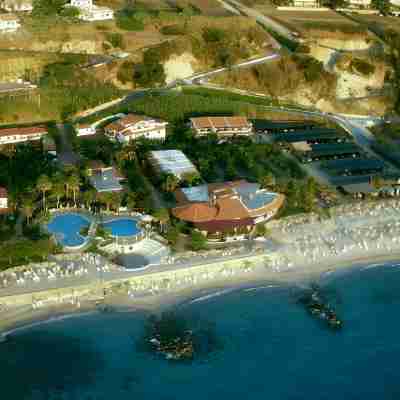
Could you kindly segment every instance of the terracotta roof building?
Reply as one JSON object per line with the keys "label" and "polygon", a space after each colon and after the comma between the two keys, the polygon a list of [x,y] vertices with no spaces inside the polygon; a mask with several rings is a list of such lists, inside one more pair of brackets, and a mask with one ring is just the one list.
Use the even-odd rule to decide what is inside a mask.
{"label": "terracotta roof building", "polygon": [[38,126],[34,127],[22,127],[8,128],[0,129],[0,145],[7,144],[11,144],[25,142],[29,141],[40,140],[44,136],[48,134],[47,128],[43,126]]}
{"label": "terracotta roof building", "polygon": [[176,191],[176,198],[179,205],[172,210],[172,214],[177,218],[191,223],[200,230],[206,233],[217,233],[230,232],[235,233],[239,228],[243,228],[248,231],[256,224],[270,219],[280,208],[283,204],[284,200],[284,196],[276,193],[272,193],[260,188],[258,184],[248,182],[244,180],[229,182],[216,184],[202,185],[190,188],[181,188]]}
{"label": "terracotta roof building", "polygon": [[115,139],[122,143],[126,143],[130,141],[142,138],[153,140],[165,140],[166,134],[166,128],[168,124],[167,122],[141,115],[135,114],[129,114],[109,124],[104,127],[105,133],[111,138]]}
{"label": "terracotta roof building", "polygon": [[236,116],[214,116],[210,117],[206,116],[204,117],[198,117],[190,119],[190,127],[194,130],[197,135],[205,135],[213,133],[217,134],[219,136],[247,136],[253,134],[253,128],[252,123],[248,121],[246,117]]}

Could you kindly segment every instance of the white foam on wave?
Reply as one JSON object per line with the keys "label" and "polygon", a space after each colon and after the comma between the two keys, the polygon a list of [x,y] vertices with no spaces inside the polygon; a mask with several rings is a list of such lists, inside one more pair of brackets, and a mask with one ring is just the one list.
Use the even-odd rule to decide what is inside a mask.
{"label": "white foam on wave", "polygon": [[362,268],[362,270],[366,270],[379,267],[387,266],[390,264],[371,264],[373,265],[369,265]]}
{"label": "white foam on wave", "polygon": [[277,287],[279,286],[277,285],[268,285],[266,286],[261,286],[250,288],[245,289],[244,291],[247,292],[256,291],[266,289]]}
{"label": "white foam on wave", "polygon": [[229,289],[226,289],[212,293],[199,297],[190,301],[189,304],[197,303],[198,302],[202,302],[212,298],[220,296],[234,291],[238,289],[232,288]]}
{"label": "white foam on wave", "polygon": [[84,313],[78,313],[62,315],[35,322],[29,324],[14,328],[8,331],[1,333],[4,337],[9,335],[12,334],[33,328],[38,326],[48,324],[54,322],[65,320],[73,318],[88,316],[92,315],[97,314],[100,312],[96,310],[93,311],[89,311]]}

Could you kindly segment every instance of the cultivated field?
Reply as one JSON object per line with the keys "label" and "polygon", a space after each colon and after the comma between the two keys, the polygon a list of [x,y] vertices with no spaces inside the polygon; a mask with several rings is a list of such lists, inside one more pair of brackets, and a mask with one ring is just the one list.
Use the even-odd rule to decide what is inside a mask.
{"label": "cultivated field", "polygon": [[366,36],[366,29],[362,27],[343,16],[338,14],[333,11],[303,11],[299,10],[293,11],[283,11],[267,6],[258,5],[256,8],[264,14],[275,19],[292,30],[307,38],[337,38],[353,36]]}

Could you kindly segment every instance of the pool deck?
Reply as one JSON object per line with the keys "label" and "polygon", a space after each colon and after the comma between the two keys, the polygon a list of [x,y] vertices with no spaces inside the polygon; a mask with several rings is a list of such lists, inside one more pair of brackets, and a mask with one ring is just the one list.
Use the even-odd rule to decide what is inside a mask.
{"label": "pool deck", "polygon": [[[51,235],[56,242],[63,246],[63,249],[69,252],[76,251],[81,251],[85,249],[95,237],[95,232],[93,227],[97,227],[97,226],[120,220],[134,220],[137,224],[138,232],[132,235],[111,235],[112,238],[119,241],[127,242],[127,244],[135,242],[144,238],[144,232],[140,225],[142,221],[143,215],[138,213],[102,214],[94,214],[85,209],[67,208],[63,209],[56,209],[50,210],[51,216],[49,222],[43,225],[44,230]],[[48,225],[55,217],[66,215],[66,214],[77,215],[87,220],[89,224],[89,231],[87,237],[82,236],[78,231],[76,235],[80,236],[84,241],[84,243],[74,246],[65,245],[60,239],[60,235],[64,236],[62,232],[49,232]]]}

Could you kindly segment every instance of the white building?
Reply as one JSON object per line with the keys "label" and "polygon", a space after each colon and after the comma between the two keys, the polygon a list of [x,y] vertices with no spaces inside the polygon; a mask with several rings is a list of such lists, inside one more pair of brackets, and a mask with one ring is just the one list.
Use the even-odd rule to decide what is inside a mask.
{"label": "white building", "polygon": [[89,124],[81,124],[76,127],[77,136],[84,136],[95,135],[96,133],[96,128]]}
{"label": "white building", "polygon": [[18,17],[12,14],[0,14],[0,32],[4,33],[7,32],[15,32],[22,25],[20,25]]}
{"label": "white building", "polygon": [[144,138],[152,140],[165,140],[166,136],[166,128],[168,124],[167,122],[147,117],[142,115],[132,114],[128,114],[128,115],[105,126],[104,130],[108,136],[117,140],[122,143],[126,143],[140,138]]}
{"label": "white building", "polygon": [[371,4],[371,0],[348,0],[349,6],[353,8],[370,8]]}
{"label": "white building", "polygon": [[236,116],[207,116],[203,117],[190,118],[190,126],[198,136],[212,134],[216,134],[219,136],[247,136],[253,134],[253,128],[252,123],[248,121],[246,117]]}
{"label": "white building", "polygon": [[95,21],[110,20],[114,18],[114,14],[113,10],[107,7],[103,7],[97,6],[93,4],[93,0],[71,0],[69,6],[78,8],[80,11],[79,19],[90,22]]}
{"label": "white building", "polygon": [[31,141],[39,140],[43,137],[48,134],[47,128],[38,126],[39,127],[24,127],[10,128],[0,129],[0,145],[21,143]]}
{"label": "white building", "polygon": [[7,190],[4,187],[0,187],[0,212],[5,210],[8,209],[8,194]]}
{"label": "white building", "polygon": [[176,176],[179,180],[184,179],[185,174],[199,174],[196,168],[190,160],[186,156],[182,151],[178,150],[161,150],[159,151],[151,151],[148,156],[148,160],[151,165],[157,173],[170,175],[169,174]]}
{"label": "white building", "polygon": [[293,6],[296,7],[311,8],[315,8],[319,7],[319,1],[317,0],[294,0],[293,2]]}
{"label": "white building", "polygon": [[0,8],[1,8],[9,12],[30,12],[33,10],[32,1],[30,0],[0,0]]}

